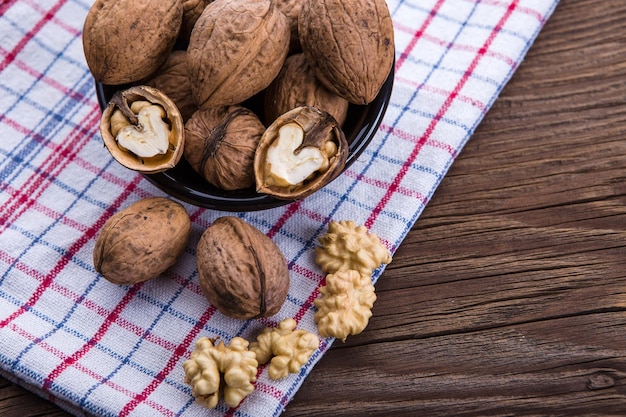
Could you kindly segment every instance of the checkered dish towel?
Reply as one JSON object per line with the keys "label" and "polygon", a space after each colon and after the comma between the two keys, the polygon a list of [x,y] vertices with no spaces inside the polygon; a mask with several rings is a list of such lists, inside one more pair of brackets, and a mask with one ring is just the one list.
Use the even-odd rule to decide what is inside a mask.
{"label": "checkered dish towel", "polygon": [[[91,5],[91,0],[6,0],[0,4],[0,312],[0,373],[77,415],[126,416],[201,416],[213,415],[278,416],[334,340],[326,338],[300,373],[275,382],[268,378],[266,367],[262,367],[253,393],[234,411],[221,402],[217,409],[205,410],[196,403],[183,379],[182,362],[189,357],[195,340],[201,336],[218,337],[228,342],[236,335],[253,341],[260,329],[290,316],[296,319],[300,328],[316,333],[313,304],[322,275],[312,257],[318,236],[326,232],[329,221],[352,219],[376,233],[393,254],[413,225],[457,155],[522,60],[533,41],[556,6],[557,0],[388,0],[395,28],[396,66],[394,90],[385,117],[372,143],[348,170],[328,186],[304,200],[273,209],[237,214],[273,239],[290,262],[291,288],[282,310],[271,319],[243,321],[227,318],[210,306],[199,289],[194,250],[201,233],[218,217],[227,214],[184,204],[193,222],[191,241],[179,262],[161,278],[131,287],[113,285],[94,272],[92,254],[96,236],[107,218],[141,198],[164,194],[144,178],[113,160],[104,148],[98,130],[100,114],[92,78],[85,63],[81,40],[82,23]],[[382,268],[374,272],[374,281],[381,275]]]}

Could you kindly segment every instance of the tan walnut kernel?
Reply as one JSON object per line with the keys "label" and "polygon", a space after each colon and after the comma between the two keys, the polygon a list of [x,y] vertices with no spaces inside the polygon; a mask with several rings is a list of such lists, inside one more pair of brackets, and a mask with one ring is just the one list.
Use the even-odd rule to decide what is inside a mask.
{"label": "tan walnut kernel", "polygon": [[320,297],[314,300],[314,304],[317,309],[314,319],[318,326],[319,334],[323,337],[334,337],[345,341],[348,336],[361,333],[366,327],[372,314],[371,310],[376,299],[375,290],[370,276],[363,275],[354,270],[346,270],[337,272],[326,276],[326,285],[320,287]]}
{"label": "tan walnut kernel", "polygon": [[230,407],[237,407],[246,396],[253,392],[256,378],[258,363],[255,357],[255,353],[248,350],[249,342],[241,337],[234,337],[227,347],[222,340],[215,344],[215,340],[207,337],[200,337],[195,344],[195,348],[190,357],[182,364],[185,374],[185,382],[191,386],[193,396],[199,403],[208,408],[216,407],[222,394],[225,403]]}
{"label": "tan walnut kernel", "polygon": [[278,328],[266,328],[257,337],[257,341],[250,344],[250,350],[255,352],[257,360],[260,364],[270,363],[268,371],[269,377],[275,380],[285,378],[290,373],[298,373],[302,367],[309,359],[313,353],[319,346],[319,340],[317,336],[305,330],[295,330],[296,326],[296,321],[290,317],[280,322]]}
{"label": "tan walnut kernel", "polygon": [[366,227],[362,225],[357,226],[353,220],[342,220],[340,221],[331,221],[326,234],[318,238],[320,245],[315,248],[316,256],[316,263],[327,273],[334,273],[338,271],[355,270],[366,276],[372,275],[373,271],[381,265],[390,263],[392,259],[390,252],[380,241],[376,233],[369,233]]}
{"label": "tan walnut kernel", "polygon": [[184,143],[184,126],[183,119],[175,103],[158,89],[146,85],[142,85],[116,91],[102,113],[100,124],[100,133],[105,146],[112,156],[121,164],[130,169],[145,173],[158,173],[174,167],[183,155]]}
{"label": "tan walnut kernel", "polygon": [[257,192],[271,195],[280,199],[298,199],[303,198],[322,188],[337,177],[345,165],[348,151],[348,146],[344,133],[330,114],[313,106],[301,106],[293,109],[277,118],[264,132],[255,153],[254,166]]}

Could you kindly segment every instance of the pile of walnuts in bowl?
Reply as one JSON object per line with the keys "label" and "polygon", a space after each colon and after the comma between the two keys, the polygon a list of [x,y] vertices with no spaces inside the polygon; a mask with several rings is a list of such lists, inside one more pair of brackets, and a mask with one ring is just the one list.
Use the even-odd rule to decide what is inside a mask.
{"label": "pile of walnuts in bowl", "polygon": [[[87,64],[97,83],[117,88],[103,111],[100,130],[105,145],[114,158],[127,168],[148,174],[164,172],[174,167],[183,158],[197,174],[213,186],[226,191],[253,188],[259,193],[286,200],[303,198],[320,189],[339,175],[345,166],[349,147],[343,127],[349,106],[364,106],[374,100],[392,71],[395,53],[392,20],[385,0],[164,0],[157,2],[142,0],[96,0],[84,21],[83,44]],[[252,101],[259,105],[251,110]]]}

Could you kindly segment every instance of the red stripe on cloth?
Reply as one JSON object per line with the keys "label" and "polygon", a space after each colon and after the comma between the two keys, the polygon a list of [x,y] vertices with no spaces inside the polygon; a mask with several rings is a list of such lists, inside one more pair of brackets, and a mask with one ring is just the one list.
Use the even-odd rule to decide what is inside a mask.
{"label": "red stripe on cloth", "polygon": [[445,0],[438,0],[431,10],[426,20],[423,22],[421,27],[415,32],[413,37],[406,49],[402,52],[400,56],[396,62],[396,66],[395,71],[398,72],[398,71],[423,34],[426,29],[430,24],[438,12]]}
{"label": "red stripe on cloth", "polygon": [[[45,24],[54,18],[54,16],[58,11],[66,2],[66,0],[62,0],[57,3],[49,10],[48,10],[32,29],[23,36],[17,44],[4,58],[0,63],[0,73],[17,58],[16,57],[25,46],[41,29]],[[11,2],[5,6],[0,6],[0,15],[4,14],[14,2]]]}
{"label": "red stripe on cloth", "polygon": [[11,322],[28,310],[39,300],[47,288],[50,286],[54,279],[65,267],[85,244],[96,235],[106,220],[121,204],[130,194],[142,177],[137,176],[133,182],[129,183],[125,190],[101,216],[79,239],[75,241],[61,257],[52,270],[48,272],[28,300],[9,316],[0,322],[0,328],[6,327]]}
{"label": "red stripe on cloth", "polygon": [[482,47],[480,48],[462,77],[430,123],[425,132],[419,140],[397,175],[392,182],[388,190],[371,213],[365,224],[368,229],[371,228],[377,217],[382,211],[392,196],[398,189],[402,180],[408,171],[409,167],[415,160],[420,151],[424,145],[429,139],[438,123],[443,117],[463,87],[470,78],[473,72],[476,68],[482,57],[486,54],[489,47],[517,6],[519,0],[514,0],[509,6],[506,11],[492,31]]}
{"label": "red stripe on cloth", "polygon": [[284,225],[289,218],[297,211],[301,204],[301,200],[295,202],[288,205],[286,210],[281,216],[271,229],[269,230],[267,234],[269,238],[273,238],[276,234]]}
{"label": "red stripe on cloth", "polygon": [[[448,96],[451,92],[444,89],[435,86],[417,82],[402,77],[396,76],[395,82],[402,83],[411,87],[417,90],[417,89],[428,92],[437,94],[443,96]],[[483,113],[485,113],[488,107],[484,103],[477,99],[463,94],[459,94],[457,98],[458,101],[468,104],[477,108]]]}
{"label": "red stripe on cloth", "polygon": [[98,343],[114,322],[116,322],[117,318],[134,297],[141,287],[143,283],[131,287],[121,300],[105,319],[103,324],[89,341],[71,355],[67,357],[49,373],[47,377],[44,379],[42,389],[48,391],[53,382],[61,373],[80,359],[94,346]]}
{"label": "red stripe on cloth", "polygon": [[7,228],[11,223],[32,206],[52,182],[51,179],[57,176],[76,156],[90,140],[94,130],[99,123],[99,114],[95,112],[90,112],[82,121],[75,126],[61,146],[54,152],[50,153],[42,163],[21,187],[18,194],[12,195],[10,199],[0,206],[0,213],[8,213],[8,216],[0,216],[0,233]]}
{"label": "red stripe on cloth", "polygon": [[2,2],[4,3],[0,3],[0,16],[5,14],[7,10],[13,6],[17,1],[18,0],[10,0],[6,1]]}
{"label": "red stripe on cloth", "polygon": [[130,402],[125,405],[118,415],[118,417],[123,417],[129,415],[139,404],[147,399],[152,392],[156,389],[172,370],[176,364],[180,361],[181,357],[186,353],[189,347],[200,331],[217,310],[211,305],[203,314],[193,328],[176,348],[165,366],[155,377],[148,386],[147,385],[141,393],[135,395]]}
{"label": "red stripe on cloth", "polygon": [[[36,346],[62,359],[68,358],[65,353],[43,341],[39,341]],[[21,336],[25,339],[31,342],[35,342],[37,338],[14,323],[8,326],[8,327],[17,334]],[[75,364],[77,369],[94,380],[98,381],[103,379],[101,375],[98,374],[91,369],[86,367],[79,363]],[[150,401],[146,401],[147,404],[159,412],[164,416],[171,416],[175,415],[174,412],[157,403]],[[104,384],[121,393],[129,396],[134,393],[125,387],[108,380]],[[57,397],[50,396],[49,398],[51,402],[55,401]]]}

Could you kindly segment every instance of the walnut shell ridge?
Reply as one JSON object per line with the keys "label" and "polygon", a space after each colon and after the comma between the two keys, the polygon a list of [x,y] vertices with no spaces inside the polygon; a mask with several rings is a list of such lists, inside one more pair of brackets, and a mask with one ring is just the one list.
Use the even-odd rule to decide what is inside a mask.
{"label": "walnut shell ridge", "polygon": [[119,85],[139,81],[152,74],[165,62],[177,39],[182,22],[183,9],[180,0],[141,1],[135,0],[96,0],[87,14],[83,27],[83,47],[87,64],[95,80],[104,84]]}
{"label": "walnut shell ridge", "polygon": [[200,107],[239,104],[266,88],[279,72],[288,53],[290,34],[289,24],[285,15],[278,10],[271,0],[233,0],[229,1],[215,1],[209,4],[198,19],[192,31],[188,47],[189,71],[194,98]]}
{"label": "walnut shell ridge", "polygon": [[304,0],[298,21],[298,31],[303,52],[319,79],[328,89],[345,98],[352,103],[362,105],[372,102],[382,87],[390,72],[395,58],[394,33],[392,20],[385,0]]}
{"label": "walnut shell ridge", "polygon": [[276,244],[258,229],[235,216],[225,216],[217,219],[205,231],[198,242],[196,258],[201,289],[208,301],[224,315],[239,319],[248,319],[273,316],[280,310],[288,293],[290,281],[286,259]]}

